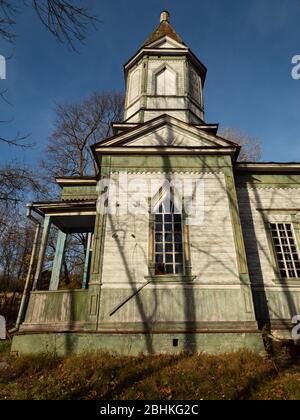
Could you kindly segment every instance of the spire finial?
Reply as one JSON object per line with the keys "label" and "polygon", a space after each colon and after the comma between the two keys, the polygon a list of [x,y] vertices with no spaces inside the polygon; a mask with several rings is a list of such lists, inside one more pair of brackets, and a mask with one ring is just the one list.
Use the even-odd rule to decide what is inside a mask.
{"label": "spire finial", "polygon": [[170,19],[170,15],[168,11],[163,11],[162,13],[161,11],[160,19],[160,23],[164,22],[165,21],[169,23]]}

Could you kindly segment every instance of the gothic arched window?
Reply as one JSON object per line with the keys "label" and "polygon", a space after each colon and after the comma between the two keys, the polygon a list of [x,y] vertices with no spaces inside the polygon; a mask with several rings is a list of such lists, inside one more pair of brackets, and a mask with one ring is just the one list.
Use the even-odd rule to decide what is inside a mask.
{"label": "gothic arched window", "polygon": [[155,79],[156,87],[156,95],[165,96],[172,96],[177,94],[176,78],[176,73],[169,69],[170,68],[165,67],[158,73],[157,74]]}
{"label": "gothic arched window", "polygon": [[175,206],[172,200],[167,197],[164,201],[160,203],[154,215],[155,219],[154,221],[155,225],[154,229],[155,255],[155,275],[184,275],[184,270],[183,241],[182,237],[183,233],[182,227],[182,214],[176,212]]}

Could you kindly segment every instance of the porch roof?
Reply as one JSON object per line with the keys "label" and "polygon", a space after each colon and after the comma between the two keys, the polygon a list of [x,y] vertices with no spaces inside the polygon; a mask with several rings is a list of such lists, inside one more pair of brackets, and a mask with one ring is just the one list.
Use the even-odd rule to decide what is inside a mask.
{"label": "porch roof", "polygon": [[95,223],[96,211],[96,200],[91,201],[73,201],[64,202],[60,201],[52,202],[37,202],[28,204],[29,211],[33,211],[37,214],[42,217],[48,216],[51,217],[51,222],[61,230],[66,233],[74,233],[93,232]]}

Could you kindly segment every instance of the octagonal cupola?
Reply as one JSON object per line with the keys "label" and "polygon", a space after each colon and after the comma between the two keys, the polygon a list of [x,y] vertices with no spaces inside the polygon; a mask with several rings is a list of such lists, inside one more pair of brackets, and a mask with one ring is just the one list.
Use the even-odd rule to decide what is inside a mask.
{"label": "octagonal cupola", "polygon": [[163,114],[168,114],[185,122],[193,124],[200,124],[204,122],[204,111],[203,90],[206,73],[206,68],[183,42],[170,23],[170,14],[165,10],[160,17],[160,24],[145,42],[142,47],[125,66],[126,90],[125,115],[125,121],[129,123],[143,123]]}

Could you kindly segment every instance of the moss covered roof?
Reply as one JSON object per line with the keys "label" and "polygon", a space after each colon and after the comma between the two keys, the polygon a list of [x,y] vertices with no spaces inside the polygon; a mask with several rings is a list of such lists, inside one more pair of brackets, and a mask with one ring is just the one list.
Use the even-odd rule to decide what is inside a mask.
{"label": "moss covered roof", "polygon": [[181,44],[185,45],[181,38],[167,20],[163,20],[160,24],[151,35],[147,39],[143,45],[145,47],[163,37],[167,36]]}

